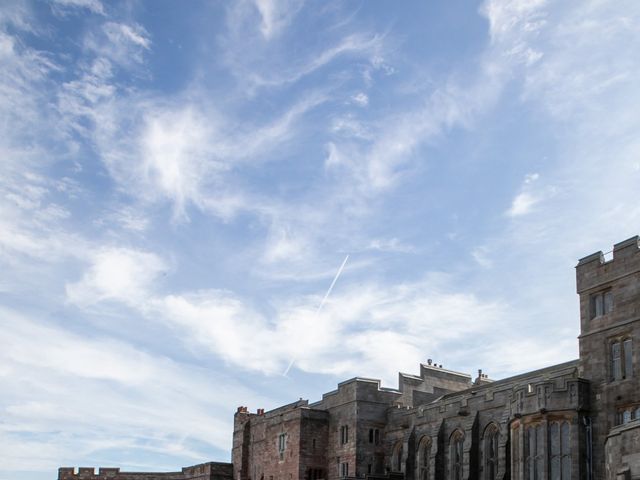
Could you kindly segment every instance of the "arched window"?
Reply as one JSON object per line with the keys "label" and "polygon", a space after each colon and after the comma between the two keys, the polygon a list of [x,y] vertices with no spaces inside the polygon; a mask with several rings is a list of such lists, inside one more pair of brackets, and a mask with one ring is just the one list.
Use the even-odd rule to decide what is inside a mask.
{"label": "arched window", "polygon": [[395,444],[393,452],[392,459],[392,471],[397,472],[403,472],[403,445],[401,441]]}
{"label": "arched window", "polygon": [[525,476],[525,480],[542,480],[544,473],[544,460],[545,442],[543,425],[533,425],[526,428],[524,438],[524,454]]}
{"label": "arched window", "polygon": [[451,480],[462,480],[463,476],[464,441],[464,432],[457,430],[450,436],[450,446],[449,450],[450,456],[450,462]]}
{"label": "arched window", "polygon": [[417,454],[417,472],[418,470],[417,479],[420,480],[429,480],[430,476],[430,464],[431,442],[431,438],[424,436],[419,443]]}
{"label": "arched window", "polygon": [[496,480],[498,473],[498,456],[499,428],[494,424],[490,424],[485,430],[483,441],[484,465],[484,480]]}
{"label": "arched window", "polygon": [[569,422],[553,422],[550,426],[550,468],[551,478],[554,480],[567,480],[571,478],[571,456],[570,427]]}
{"label": "arched window", "polygon": [[520,475],[520,470],[521,466],[520,461],[521,460],[520,453],[520,426],[517,422],[512,425],[511,430],[511,466],[512,478],[517,479],[521,478]]}

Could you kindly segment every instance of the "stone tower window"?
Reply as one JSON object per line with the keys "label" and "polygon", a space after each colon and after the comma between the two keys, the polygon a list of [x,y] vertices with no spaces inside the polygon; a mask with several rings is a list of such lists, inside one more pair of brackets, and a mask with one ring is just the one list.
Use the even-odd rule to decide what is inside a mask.
{"label": "stone tower window", "polygon": [[613,310],[613,296],[611,290],[607,290],[590,295],[590,316],[592,319],[609,313]]}
{"label": "stone tower window", "polygon": [[344,445],[344,444],[348,443],[349,439],[349,437],[348,426],[344,425],[340,427],[340,443]]}
{"label": "stone tower window", "polygon": [[633,356],[632,339],[626,339],[622,341],[614,341],[611,345],[610,355],[611,361],[611,380],[615,381],[633,377]]}
{"label": "stone tower window", "polygon": [[278,437],[278,449],[280,461],[284,459],[284,453],[286,449],[286,433],[281,433]]}

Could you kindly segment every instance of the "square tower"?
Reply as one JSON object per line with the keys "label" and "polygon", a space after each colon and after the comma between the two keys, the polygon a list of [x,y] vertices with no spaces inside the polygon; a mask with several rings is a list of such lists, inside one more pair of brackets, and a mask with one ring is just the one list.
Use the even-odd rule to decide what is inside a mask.
{"label": "square tower", "polygon": [[638,364],[640,343],[640,258],[639,237],[635,236],[614,246],[612,260],[606,261],[601,251],[581,259],[576,267],[577,281],[577,292],[580,297],[581,332],[579,338],[580,364],[580,375],[591,382],[591,393],[590,397],[593,446],[593,478],[605,478],[605,467],[604,448],[611,430],[622,423],[636,419],[636,415],[640,415],[640,368]]}

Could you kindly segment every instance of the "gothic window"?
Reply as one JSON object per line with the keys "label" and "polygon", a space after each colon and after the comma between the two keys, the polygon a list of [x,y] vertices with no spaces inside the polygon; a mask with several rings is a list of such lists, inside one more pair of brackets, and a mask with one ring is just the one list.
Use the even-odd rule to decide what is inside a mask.
{"label": "gothic window", "polygon": [[463,476],[464,443],[464,435],[460,430],[456,430],[451,436],[450,441],[450,462],[451,480],[462,480]]}
{"label": "gothic window", "polygon": [[425,436],[420,441],[417,454],[418,463],[418,480],[429,480],[430,476],[429,474],[431,446],[431,441],[429,437]]}
{"label": "gothic window", "polygon": [[403,471],[403,447],[402,442],[398,442],[394,448],[393,452],[392,461],[392,470],[395,472],[399,472]]}
{"label": "gothic window", "polygon": [[498,455],[499,429],[495,424],[490,424],[485,430],[483,446],[484,458],[484,480],[496,480],[498,472]]}
{"label": "gothic window", "polygon": [[609,313],[613,310],[613,296],[611,290],[607,290],[590,295],[590,315],[592,319]]}
{"label": "gothic window", "polygon": [[534,425],[529,427],[525,430],[524,441],[524,456],[525,480],[542,480],[544,476],[544,457],[545,443],[543,425]]}
{"label": "gothic window", "polygon": [[568,422],[553,422],[550,426],[550,480],[571,480],[571,457],[570,426]]}
{"label": "gothic window", "polygon": [[344,462],[340,464],[340,476],[343,477],[347,477],[349,473],[349,466],[348,462]]}
{"label": "gothic window", "polygon": [[369,443],[372,444],[378,445],[380,437],[379,433],[379,429],[369,429]]}
{"label": "gothic window", "polygon": [[622,341],[617,340],[612,343],[610,348],[611,368],[611,380],[615,381],[633,377],[633,356],[632,339],[626,339]]}
{"label": "gothic window", "polygon": [[512,470],[513,478],[518,479],[520,478],[520,429],[518,425],[517,425],[511,429],[511,446]]}

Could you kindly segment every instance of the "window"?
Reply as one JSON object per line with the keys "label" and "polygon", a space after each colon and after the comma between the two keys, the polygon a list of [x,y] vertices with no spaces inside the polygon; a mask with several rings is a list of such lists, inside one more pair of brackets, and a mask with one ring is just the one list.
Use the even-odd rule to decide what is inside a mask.
{"label": "window", "polygon": [[286,433],[281,433],[278,437],[278,453],[279,451],[280,460],[283,460],[284,456],[284,452],[286,448]]}
{"label": "window", "polygon": [[418,447],[417,457],[418,461],[418,473],[417,480],[429,480],[430,455],[431,451],[431,442],[430,438],[425,436],[421,440]]}
{"label": "window", "polygon": [[613,296],[611,290],[606,290],[606,291],[595,293],[590,296],[590,310],[592,319],[609,313],[613,310]]}
{"label": "window", "polygon": [[459,429],[452,434],[450,441],[450,460],[451,480],[463,480],[464,441],[464,435]]}
{"label": "window", "polygon": [[631,378],[633,375],[633,358],[632,343],[631,339],[627,339],[623,342],[624,360],[624,366],[625,364],[624,372],[625,378]]}
{"label": "window", "polygon": [[616,422],[617,425],[625,424],[635,420],[640,420],[640,405],[630,406],[624,407],[619,409],[617,413]]}
{"label": "window", "polygon": [[313,468],[315,469],[308,469],[307,478],[309,480],[320,480],[324,478],[325,478],[324,473],[325,472],[321,469]]}
{"label": "window", "polygon": [[525,480],[542,480],[544,473],[544,451],[545,443],[543,425],[529,426],[525,431],[524,440],[524,456]]}
{"label": "window", "polygon": [[349,439],[348,432],[348,426],[345,425],[340,427],[340,444],[344,444],[348,443]]}
{"label": "window", "polygon": [[623,341],[614,341],[611,345],[610,355],[611,357],[611,380],[614,381],[633,377],[633,356],[632,339],[626,339]]}
{"label": "window", "polygon": [[485,473],[484,480],[496,480],[498,472],[498,454],[499,430],[497,426],[492,424],[485,429],[484,442],[484,471]]}
{"label": "window", "polygon": [[349,466],[348,462],[344,462],[340,464],[340,476],[342,477],[346,477],[348,476]]}
{"label": "window", "polygon": [[398,442],[395,446],[393,451],[392,462],[392,471],[397,472],[403,472],[403,446],[402,442]]}
{"label": "window", "polygon": [[550,426],[550,471],[552,480],[571,480],[571,454],[570,431],[570,426],[568,422],[553,422]]}
{"label": "window", "polygon": [[514,479],[520,479],[520,428],[517,422],[511,431],[511,453],[512,463],[512,474]]}
{"label": "window", "polygon": [[369,429],[369,443],[372,444],[378,445],[379,443],[380,438],[379,431],[378,429]]}

